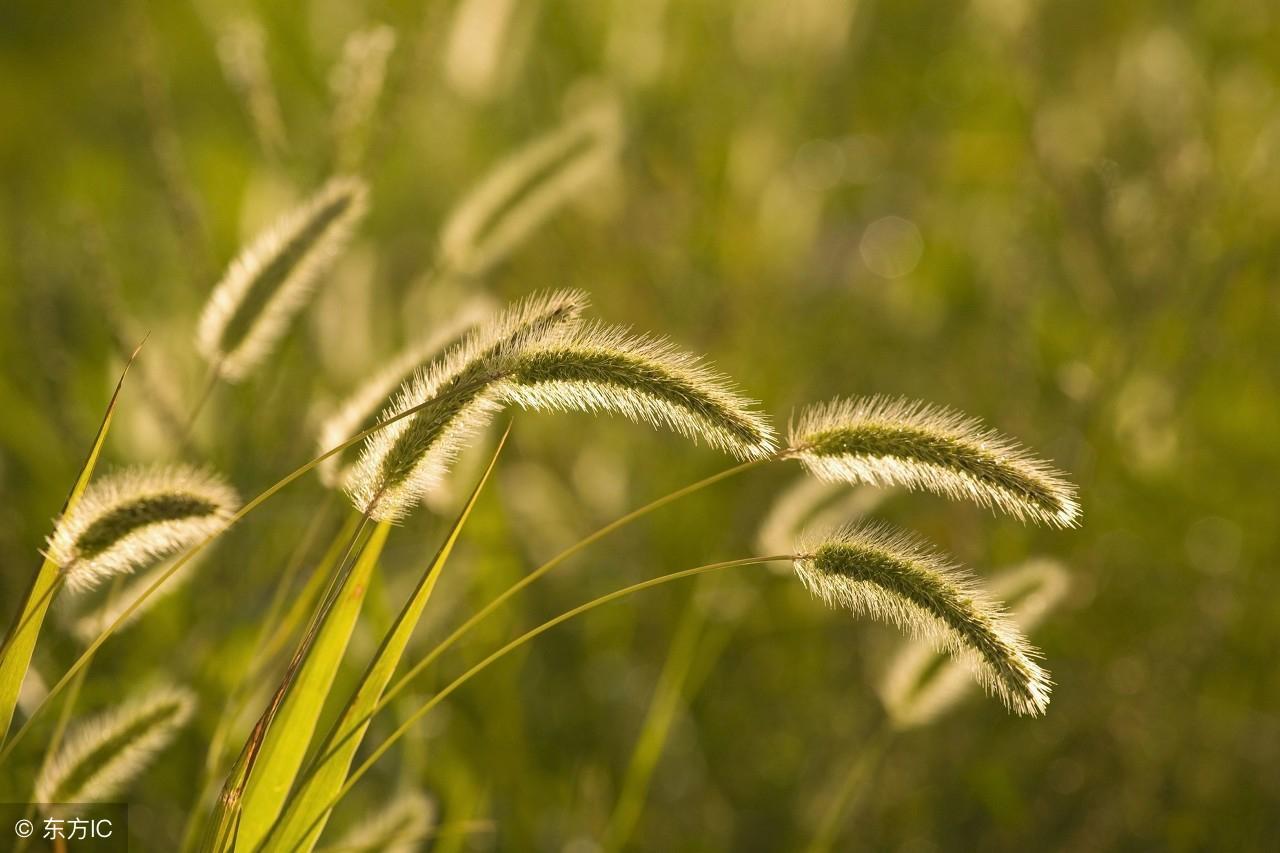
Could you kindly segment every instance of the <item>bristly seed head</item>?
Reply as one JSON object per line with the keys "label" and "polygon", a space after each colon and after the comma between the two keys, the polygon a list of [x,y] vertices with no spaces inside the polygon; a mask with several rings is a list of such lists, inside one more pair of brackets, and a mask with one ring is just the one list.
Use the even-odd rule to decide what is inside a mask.
{"label": "bristly seed head", "polygon": [[330,180],[317,194],[276,222],[238,255],[214,290],[202,314],[197,329],[197,347],[203,357],[216,367],[219,375],[230,382],[242,379],[268,355],[299,309],[308,301],[320,276],[348,240],[355,223],[365,214],[367,192],[364,182],[355,177],[340,177]]}
{"label": "bristly seed head", "polygon": [[695,441],[701,438],[713,446],[743,459],[764,459],[776,449],[775,433],[764,417],[752,407],[756,404],[738,394],[726,377],[708,368],[698,359],[665,341],[631,334],[623,329],[594,324],[575,330],[556,342],[536,346],[516,358],[503,389],[503,398],[531,410],[612,411],[635,421],[668,428]]}
{"label": "bristly seed head", "polygon": [[969,574],[912,537],[883,527],[862,525],[844,528],[803,541],[793,568],[806,587],[824,602],[892,623],[916,637],[929,639],[969,665],[984,688],[1017,714],[1041,715],[1048,705],[1051,683],[1046,672],[1033,660],[1040,656],[998,604],[987,597]]}
{"label": "bristly seed head", "polygon": [[162,686],[84,722],[73,729],[62,749],[42,770],[36,782],[35,799],[40,803],[96,802],[109,800],[121,792],[172,739],[177,730],[188,720],[196,704],[194,693],[182,688]]}
{"label": "bristly seed head", "polygon": [[[449,324],[409,347],[347,397],[321,425],[318,435],[318,452],[323,453],[347,441],[353,436],[376,423],[378,414],[399,386],[411,380],[415,372],[425,368],[449,346],[456,343],[482,320],[488,300],[475,299],[464,305]],[[351,471],[351,465],[342,463],[343,453],[325,458],[316,468],[320,478],[328,487],[339,487],[345,483]]]}
{"label": "bristly seed head", "polygon": [[68,587],[75,592],[90,589],[103,580],[176,553],[223,529],[239,504],[236,492],[215,474],[183,466],[144,469],[133,469],[111,475],[91,484],[68,514],[58,521],[48,541],[48,555],[62,570]]}
{"label": "bristly seed head", "polygon": [[[968,668],[954,660],[940,660],[939,653],[929,642],[914,640],[905,643],[888,664],[877,689],[894,729],[904,730],[927,724],[951,709],[973,689],[974,681]],[[1070,586],[1070,575],[1054,560],[1036,559],[992,576],[984,585],[990,595],[1006,602],[1012,619],[1023,633],[1029,633],[1063,600]]]}
{"label": "bristly seed head", "polygon": [[370,435],[345,485],[357,507],[377,520],[395,520],[405,516],[448,467],[466,442],[485,426],[501,405],[496,384],[503,377],[509,358],[536,344],[548,342],[565,333],[578,319],[588,300],[580,291],[562,291],[527,298],[498,316],[495,320],[471,332],[432,365],[417,372],[382,415],[380,422],[420,406],[425,407]]}
{"label": "bristly seed head", "polygon": [[951,411],[908,400],[874,397],[838,400],[805,409],[790,430],[790,446],[783,455],[800,460],[814,475],[826,480],[902,486],[936,492],[954,499],[967,499],[1008,512],[1018,518],[1066,528],[1078,524],[1080,511],[1074,488],[1052,466],[1036,458],[1014,442],[984,427],[980,422]]}

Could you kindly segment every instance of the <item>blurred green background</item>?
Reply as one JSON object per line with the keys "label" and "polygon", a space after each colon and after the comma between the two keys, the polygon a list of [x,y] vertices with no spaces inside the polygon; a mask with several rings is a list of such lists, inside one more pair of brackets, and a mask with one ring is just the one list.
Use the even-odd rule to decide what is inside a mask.
{"label": "blurred green background", "polygon": [[[16,3],[0,5],[0,598],[10,619],[122,365],[122,353],[150,332],[106,449],[108,466],[183,458],[171,428],[197,397],[204,369],[191,345],[199,308],[242,242],[337,169],[353,165],[372,182],[371,216],[270,364],[245,383],[216,389],[186,460],[212,464],[249,497],[312,456],[314,429],[333,401],[475,291],[503,302],[549,286],[588,289],[597,316],[660,333],[707,355],[784,424],[793,407],[847,394],[901,394],[955,406],[1017,437],[1067,471],[1080,488],[1086,521],[1078,531],[1044,531],[926,495],[889,495],[876,514],[915,529],[983,574],[1040,555],[1062,560],[1074,579],[1068,601],[1034,633],[1057,685],[1047,718],[1025,721],[977,695],[928,726],[895,737],[842,824],[839,849],[932,850],[1273,849],[1280,840],[1280,501],[1280,8],[1268,0],[1190,3],[993,0],[941,3],[834,0],[552,0]],[[593,851],[608,822],[653,690],[682,620],[698,614],[693,664],[630,844],[642,850],[802,849],[848,769],[887,725],[874,688],[900,639],[893,631],[825,609],[788,576],[749,568],[701,584],[664,587],[564,626],[467,686],[353,792],[334,824],[351,821],[406,783],[436,795],[445,820],[492,819],[495,830],[439,843],[437,849]],[[137,849],[173,849],[223,700],[244,669],[275,578],[318,510],[335,530],[345,506],[310,476],[253,515],[206,558],[189,584],[103,648],[79,702],[86,712],[118,701],[122,685],[164,673],[201,693],[199,718],[130,792]],[[713,452],[608,418],[523,415],[414,648],[420,650],[544,558],[612,517],[727,464]],[[428,278],[443,217],[488,168],[604,91],[621,100],[626,132],[618,163],[481,280],[444,283]],[[776,465],[705,491],[606,540],[505,610],[435,669],[416,699],[516,632],[591,596],[661,572],[756,552],[760,522],[800,469]],[[334,126],[334,70],[350,33],[389,24],[397,38],[371,121],[357,128]],[[352,657],[353,678],[439,537],[443,517],[424,511],[396,534]],[[43,681],[54,682],[81,648],[56,612],[34,659]]]}

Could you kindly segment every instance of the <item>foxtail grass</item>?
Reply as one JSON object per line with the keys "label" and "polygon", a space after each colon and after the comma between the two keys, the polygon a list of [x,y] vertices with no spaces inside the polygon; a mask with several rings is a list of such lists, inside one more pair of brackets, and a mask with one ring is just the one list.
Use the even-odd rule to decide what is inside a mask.
{"label": "foxtail grass", "polygon": [[[940,660],[937,650],[929,643],[913,639],[905,643],[888,664],[877,690],[892,727],[897,730],[916,728],[934,721],[951,709],[973,689],[974,682],[970,672],[964,665],[953,660]],[[984,585],[989,595],[1006,602],[1011,619],[1025,634],[1033,631],[1053,609],[1060,604],[1070,587],[1070,576],[1056,560],[1036,559],[993,576]]]}
{"label": "foxtail grass", "polygon": [[466,277],[476,277],[484,274],[518,247],[535,229],[604,174],[617,156],[623,137],[621,109],[615,100],[603,99],[571,116],[559,127],[514,152],[501,162],[456,206],[442,227],[438,262],[446,272]]}
{"label": "foxtail grass", "polygon": [[330,853],[411,853],[420,849],[422,841],[430,835],[436,823],[436,805],[432,799],[421,792],[409,791],[394,798],[383,808],[352,828],[331,848],[327,848]]}
{"label": "foxtail grass", "polygon": [[794,562],[795,573],[812,593],[827,604],[894,624],[913,636],[928,639],[969,665],[982,686],[1017,714],[1037,716],[1044,712],[1048,704],[1051,684],[1047,673],[1035,662],[1039,655],[999,604],[988,597],[970,575],[911,536],[877,525],[864,525],[808,537],[798,548],[803,555]]}
{"label": "foxtail grass", "polygon": [[195,696],[189,690],[168,686],[161,686],[77,725],[56,757],[44,768],[35,786],[35,800],[42,803],[95,802],[108,800],[122,792],[169,743],[177,731],[189,718],[195,706]]}
{"label": "foxtail grass", "polygon": [[378,100],[384,85],[388,59],[396,44],[396,32],[389,26],[381,24],[352,32],[344,43],[341,58],[331,73],[329,81],[335,102],[332,121],[339,166],[344,169],[354,169],[363,158],[366,140]]}
{"label": "foxtail grass", "polygon": [[1034,457],[1019,445],[983,426],[979,421],[949,410],[905,399],[872,397],[833,401],[804,409],[791,429],[788,456],[799,460],[810,472],[823,480],[900,486],[939,493],[953,499],[966,499],[1005,511],[1018,518],[1066,528],[1077,524],[1080,512],[1074,489],[1052,466]]}
{"label": "foxtail grass", "polygon": [[230,382],[242,379],[267,358],[297,312],[308,301],[321,276],[349,238],[354,227],[366,210],[366,184],[354,177],[333,178],[309,200],[278,220],[239,254],[215,288],[198,322],[196,343],[200,354],[208,361],[214,374]]}
{"label": "foxtail grass", "polygon": [[148,469],[130,469],[91,483],[75,506],[59,520],[48,541],[48,556],[59,566],[68,588],[76,592],[91,589],[104,580],[174,554],[223,529],[238,506],[238,494],[217,475],[182,465]]}
{"label": "foxtail grass", "polygon": [[[376,372],[339,404],[319,427],[317,452],[322,452],[345,442],[362,429],[373,424],[382,408],[398,387],[412,379],[415,372],[428,366],[449,346],[457,342],[486,316],[485,301],[475,299],[463,305],[452,320],[437,331],[412,344]],[[351,464],[344,465],[339,455],[324,460],[316,469],[321,479],[327,486],[336,488],[344,485],[351,472]]]}

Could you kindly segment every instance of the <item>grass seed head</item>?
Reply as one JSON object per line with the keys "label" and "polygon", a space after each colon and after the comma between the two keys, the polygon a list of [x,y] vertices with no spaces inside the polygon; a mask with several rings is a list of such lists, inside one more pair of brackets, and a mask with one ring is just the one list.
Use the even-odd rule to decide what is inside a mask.
{"label": "grass seed head", "polygon": [[369,436],[345,486],[358,508],[377,520],[402,519],[443,475],[462,448],[474,437],[502,407],[498,385],[509,368],[510,359],[530,346],[553,341],[576,323],[588,300],[580,291],[560,291],[525,299],[472,332],[431,365],[416,372],[381,416],[383,421],[425,404],[424,408]]}
{"label": "grass seed head", "polygon": [[787,456],[800,460],[814,475],[827,480],[903,486],[936,492],[951,498],[972,500],[984,506],[996,507],[1019,518],[1062,527],[1076,526],[1080,512],[1074,488],[1050,465],[1038,459],[1011,440],[958,413],[909,400],[871,397],[835,401],[806,408],[791,428]]}
{"label": "grass seed head", "polygon": [[70,733],[65,744],[39,774],[35,788],[35,801],[42,803],[97,802],[109,800],[116,796],[143,771],[157,753],[167,746],[179,728],[187,722],[196,704],[194,693],[184,688],[161,686],[77,725]]}
{"label": "grass seed head", "polygon": [[615,327],[593,324],[576,329],[563,339],[531,348],[514,359],[514,365],[502,393],[504,399],[528,409],[618,413],[634,421],[668,429],[696,441],[700,439],[743,460],[767,458],[776,448],[776,435],[764,416],[754,408],[756,403],[739,395],[727,378],[666,341],[634,335]]}
{"label": "grass seed head", "polygon": [[984,688],[1017,714],[1042,715],[1049,701],[1050,683],[1047,673],[1034,661],[1039,655],[996,601],[991,600],[967,573],[914,538],[881,526],[864,525],[842,528],[822,536],[805,537],[793,567],[805,586],[828,605],[845,607],[855,613],[890,622],[915,637],[926,639],[968,664]]}
{"label": "grass seed head", "polygon": [[366,851],[371,853],[414,853],[422,849],[423,841],[434,828],[436,820],[436,806],[433,800],[422,792],[410,791],[395,797],[387,806],[373,814],[346,834],[336,846],[336,850],[349,852]]}
{"label": "grass seed head", "polygon": [[364,182],[354,177],[340,177],[330,180],[317,194],[273,224],[238,255],[214,290],[201,315],[197,330],[197,348],[223,378],[233,382],[243,378],[268,356],[296,314],[310,298],[319,279],[337,253],[346,245],[355,224],[365,214],[367,192]]}
{"label": "grass seed head", "polygon": [[88,590],[111,576],[128,572],[189,547],[225,527],[240,502],[235,491],[216,474],[184,466],[169,466],[157,468],[124,470],[92,483],[69,513],[59,519],[48,541],[48,555],[63,571],[68,587],[74,591]]}

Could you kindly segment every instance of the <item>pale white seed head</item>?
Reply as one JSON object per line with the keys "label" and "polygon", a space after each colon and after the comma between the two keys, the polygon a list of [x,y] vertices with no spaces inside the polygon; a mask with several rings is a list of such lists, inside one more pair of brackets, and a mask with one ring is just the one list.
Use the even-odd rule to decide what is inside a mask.
{"label": "pale white seed head", "polygon": [[196,343],[200,353],[228,382],[242,379],[269,355],[299,310],[308,302],[321,276],[348,241],[354,227],[367,209],[367,191],[363,180],[347,176],[331,179],[317,194],[273,224],[238,255],[212,293],[198,322]]}
{"label": "pale white seed head", "polygon": [[757,403],[740,395],[726,377],[706,366],[698,357],[682,351],[665,340],[635,335],[621,328],[592,323],[575,329],[559,340],[534,346],[515,358],[509,381],[502,386],[502,398],[526,409],[617,413],[634,421],[670,430],[694,441],[700,440],[742,459],[763,459],[776,449],[776,435],[765,417],[755,407]]}
{"label": "pale white seed head", "polygon": [[441,231],[440,260],[445,268],[460,275],[479,276],[508,255],[536,228],[602,176],[615,162],[623,137],[621,110],[616,100],[606,98],[571,117],[559,127],[514,152],[501,162],[469,192],[448,217]]}
{"label": "pale white seed head", "polygon": [[358,508],[378,520],[397,520],[404,517],[441,478],[460,452],[502,407],[500,384],[510,357],[534,345],[557,339],[576,323],[588,300],[580,291],[561,291],[527,298],[475,330],[429,366],[416,372],[381,416],[380,423],[426,403],[439,403],[400,419],[373,434],[367,440],[344,486]]}
{"label": "pale white seed head", "polygon": [[927,640],[965,663],[984,688],[1015,713],[1034,716],[1042,714],[1048,705],[1051,683],[1047,673],[1035,661],[1040,656],[998,603],[988,597],[969,574],[915,538],[880,525],[844,527],[830,533],[806,536],[799,546],[800,557],[793,563],[797,574],[808,589],[826,603],[893,624],[915,638]]}
{"label": "pale white seed head", "polygon": [[121,793],[171,741],[176,733],[189,719],[196,705],[195,695],[187,689],[171,686],[161,686],[76,725],[71,731],[64,745],[42,770],[37,779],[33,798],[40,803],[97,802],[109,800]]}
{"label": "pale white seed head", "polygon": [[384,84],[388,59],[396,44],[396,34],[394,29],[383,23],[350,33],[344,44],[341,57],[329,76],[330,88],[334,96],[333,126],[340,162],[347,167],[353,166],[361,159],[368,129]]}
{"label": "pale white seed head", "polygon": [[1076,526],[1081,512],[1074,489],[1051,465],[1033,456],[1015,442],[986,428],[978,421],[949,410],[914,401],[879,397],[839,399],[805,408],[791,426],[787,456],[797,459],[814,475],[824,480],[903,486],[997,508],[1018,518],[1063,527]]}
{"label": "pale white seed head", "polygon": [[[890,661],[878,686],[880,697],[894,729],[904,730],[928,724],[946,713],[972,692],[976,685],[969,670],[954,660],[939,661],[939,652],[928,642],[906,641]],[[1070,575],[1058,561],[1038,557],[994,576],[984,585],[991,596],[1008,602],[1012,620],[1026,633],[1030,633],[1062,602],[1070,588]]]}
{"label": "pale white seed head", "polygon": [[63,570],[67,586],[73,591],[88,590],[106,579],[180,552],[225,528],[239,504],[238,494],[220,477],[208,471],[178,465],[153,468],[135,468],[112,474],[90,484],[71,510],[59,520],[48,540],[48,556]]}
{"label": "pale white seed head", "polygon": [[[409,346],[347,397],[320,426],[317,451],[323,453],[347,441],[363,429],[372,426],[378,411],[385,407],[397,388],[411,379],[415,371],[425,368],[451,344],[457,342],[490,314],[489,300],[476,298],[464,303],[449,323]],[[342,486],[351,472],[351,465],[342,463],[343,454],[335,454],[321,462],[316,471],[325,485],[335,488]]]}
{"label": "pale white seed head", "polygon": [[425,840],[436,825],[436,805],[433,799],[418,791],[408,791],[397,796],[386,806],[353,828],[334,846],[334,853],[413,853],[422,849]]}

